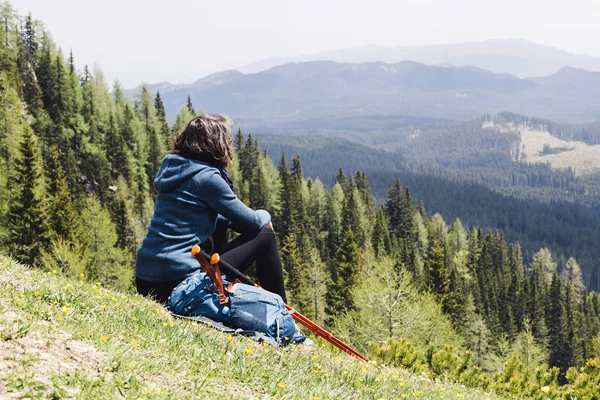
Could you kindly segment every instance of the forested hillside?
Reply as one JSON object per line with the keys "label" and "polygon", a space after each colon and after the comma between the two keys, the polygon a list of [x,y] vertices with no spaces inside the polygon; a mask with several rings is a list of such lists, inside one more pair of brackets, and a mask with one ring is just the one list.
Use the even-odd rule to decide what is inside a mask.
{"label": "forested hillside", "polygon": [[[486,231],[474,226],[465,227],[459,219],[445,222],[441,214],[426,212],[427,200],[415,209],[410,185],[394,180],[381,207],[375,201],[366,172],[353,168],[338,170],[331,190],[319,180],[305,179],[301,158],[276,155],[276,164],[262,152],[257,139],[239,130],[235,137],[236,157],[229,169],[240,196],[250,207],[270,210],[280,245],[290,303],[311,318],[341,334],[347,340],[382,361],[403,366],[436,379],[451,380],[513,396],[540,398],[551,392],[555,396],[593,399],[600,376],[600,297],[586,289],[577,259],[570,257],[561,270],[547,248],[536,249],[532,262],[524,262],[520,243],[509,243],[501,231]],[[151,217],[154,197],[153,179],[170,144],[172,134],[197,113],[190,99],[183,105],[172,128],[167,124],[160,94],[153,96],[143,87],[132,102],[126,98],[117,82],[110,92],[101,72],[77,67],[75,54],[64,55],[38,21],[16,15],[7,3],[2,3],[0,35],[0,172],[0,242],[3,253],[51,274],[63,274],[122,291],[133,291],[133,258]]]}
{"label": "forested hillside", "polygon": [[[414,155],[399,157],[391,153],[370,148],[343,140],[313,136],[257,135],[261,144],[271,154],[299,154],[302,159],[304,175],[320,179],[331,188],[335,182],[336,170],[341,167],[347,171],[358,169],[367,174],[374,195],[379,204],[384,204],[390,186],[399,178],[410,188],[415,207],[422,199],[430,212],[439,213],[449,219],[459,218],[466,226],[482,228],[486,230],[501,229],[509,241],[520,241],[526,262],[532,262],[534,253],[542,247],[548,247],[557,259],[559,270],[563,269],[569,257],[574,256],[580,262],[587,287],[599,291],[600,227],[600,216],[594,208],[577,203],[573,200],[547,200],[555,198],[560,186],[585,189],[580,179],[567,172],[554,171],[545,165],[516,166],[508,159],[504,162],[493,162],[493,155],[484,156],[486,152],[483,148],[479,156],[473,149],[471,158],[465,154],[470,151],[460,144],[450,145],[447,153],[439,153],[441,157],[449,158],[453,148],[462,149],[464,163],[479,163],[481,167],[479,173],[472,173],[468,170],[445,168],[431,158],[428,162],[416,163]],[[512,176],[520,177],[524,183],[509,185]],[[506,187],[492,185],[494,175],[498,178],[498,184],[508,180]],[[496,159],[503,160],[504,156],[498,155]]]}

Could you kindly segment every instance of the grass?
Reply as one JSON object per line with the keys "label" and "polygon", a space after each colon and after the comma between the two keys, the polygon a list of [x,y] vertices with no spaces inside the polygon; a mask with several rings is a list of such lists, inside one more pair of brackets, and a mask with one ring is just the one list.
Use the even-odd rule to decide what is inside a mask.
{"label": "grass", "polygon": [[283,349],[264,346],[241,337],[232,337],[192,321],[175,319],[156,303],[137,295],[123,294],[83,280],[69,280],[55,273],[46,273],[23,266],[0,256],[0,398],[171,399],[205,398],[292,399],[501,399],[495,395],[449,383],[435,382],[424,376],[415,376],[402,369],[367,365],[320,343],[313,347],[293,346]]}

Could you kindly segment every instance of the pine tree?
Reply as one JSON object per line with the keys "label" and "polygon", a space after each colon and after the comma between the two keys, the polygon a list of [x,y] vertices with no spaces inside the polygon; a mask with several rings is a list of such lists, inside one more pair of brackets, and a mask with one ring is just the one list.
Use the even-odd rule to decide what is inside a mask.
{"label": "pine tree", "polygon": [[269,198],[266,176],[261,164],[259,163],[253,172],[249,184],[249,207],[256,209],[267,209],[268,203],[268,196]]}
{"label": "pine tree", "polygon": [[9,211],[9,251],[19,261],[30,264],[36,264],[39,260],[41,250],[47,243],[48,235],[46,209],[46,192],[41,171],[41,157],[37,148],[37,140],[30,127],[25,126],[23,130],[23,140],[20,147],[21,155],[15,162],[16,180],[21,184],[16,188],[16,192],[11,201]]}
{"label": "pine tree", "polygon": [[190,95],[188,95],[187,100],[186,106],[190,114],[195,117],[196,115],[194,108],[192,104]]}
{"label": "pine tree", "polygon": [[572,344],[569,340],[568,329],[564,304],[564,294],[561,281],[556,271],[553,275],[546,308],[546,317],[548,329],[549,363],[551,367],[555,366],[559,368],[563,376],[572,364],[573,353]]}
{"label": "pine tree", "polygon": [[582,295],[585,291],[585,286],[583,281],[582,272],[580,267],[576,260],[572,257],[570,257],[565,265],[565,267],[562,273],[562,277],[564,281],[572,284],[576,295]]}
{"label": "pine tree", "polygon": [[286,281],[286,292],[288,297],[288,301],[292,303],[299,311],[303,313],[309,309],[310,305],[310,299],[308,295],[308,280],[306,266],[298,244],[302,239],[298,236],[303,234],[292,231],[283,239],[281,253]]}
{"label": "pine tree", "polygon": [[411,202],[412,201],[409,190],[403,191],[403,189],[399,178],[389,191],[388,194],[388,199],[386,203],[386,211],[389,222],[390,232],[394,234],[397,238],[408,238],[413,228],[413,221],[412,214],[413,210]]}
{"label": "pine tree", "polygon": [[309,318],[318,323],[324,322],[325,318],[325,312],[327,288],[330,284],[330,278],[327,272],[327,270],[319,255],[319,251],[314,247],[310,249],[308,256],[307,275],[307,291],[309,302],[308,310],[306,314]]}
{"label": "pine tree", "polygon": [[348,181],[342,168],[340,168],[338,172],[338,174],[336,178],[336,183],[338,183],[341,187],[343,189],[344,193],[347,193],[349,186]]}
{"label": "pine tree", "polygon": [[49,161],[47,167],[49,181],[48,194],[50,198],[49,203],[48,215],[49,225],[49,238],[55,240],[59,238],[71,243],[75,241],[77,236],[76,231],[79,220],[77,211],[75,207],[71,193],[69,189],[67,180],[59,160],[59,155],[56,147],[51,147],[49,151]]}
{"label": "pine tree", "polygon": [[104,208],[95,196],[90,196],[86,203],[86,207],[82,210],[81,221],[78,231],[79,241],[86,247],[88,261],[85,274],[91,280],[110,285],[115,288],[125,290],[131,288],[133,277],[132,258],[117,246],[118,237],[115,226],[111,220],[109,212]]}
{"label": "pine tree", "polygon": [[388,228],[383,207],[377,213],[371,241],[376,256],[388,255],[391,251],[391,242]]}
{"label": "pine tree", "polygon": [[17,60],[17,64],[20,74],[20,78],[22,85],[23,98],[28,105],[28,109],[32,115],[37,117],[43,108],[41,90],[35,76],[35,70],[37,66],[37,54],[38,46],[35,31],[30,14],[26,20],[26,26],[21,35],[19,42],[19,48]]}
{"label": "pine tree", "polygon": [[450,307],[449,301],[450,285],[449,273],[445,261],[446,260],[444,247],[436,237],[430,243],[429,254],[427,262],[427,280],[430,287],[438,300],[442,305],[444,312],[448,312]]}
{"label": "pine tree", "polygon": [[238,130],[234,140],[234,145],[235,149],[239,157],[240,151],[241,151],[244,144],[244,136],[241,130],[241,128],[238,128]]}
{"label": "pine tree", "polygon": [[171,132],[166,117],[166,111],[159,92],[157,91],[154,101],[154,107],[156,111],[156,117],[158,121],[159,129],[159,134],[163,139],[164,145],[166,149],[171,149],[173,145],[172,141]]}
{"label": "pine tree", "polygon": [[113,203],[112,210],[113,208],[112,216],[112,220],[116,227],[117,237],[116,246],[134,255],[136,251],[135,234],[133,224],[133,219],[125,200],[121,198],[117,198]]}
{"label": "pine tree", "polygon": [[113,179],[115,179],[120,175],[124,177],[129,182],[131,182],[133,173],[133,166],[129,154],[128,147],[117,126],[114,115],[110,115],[110,125],[105,137],[105,150],[107,159],[111,166],[111,174]]}
{"label": "pine tree", "polygon": [[145,164],[146,173],[148,180],[148,187],[153,188],[153,183],[157,173],[161,165],[162,159],[166,153],[165,149],[164,138],[161,138],[160,126],[157,127],[157,122],[155,118],[156,113],[153,107],[153,103],[147,87],[144,85],[142,88],[142,92],[140,106],[140,118],[144,128],[147,147],[147,154]]}

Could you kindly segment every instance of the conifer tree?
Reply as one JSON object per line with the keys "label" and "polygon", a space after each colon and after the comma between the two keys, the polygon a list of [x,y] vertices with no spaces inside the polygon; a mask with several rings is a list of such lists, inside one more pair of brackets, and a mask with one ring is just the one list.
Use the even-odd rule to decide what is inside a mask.
{"label": "conifer tree", "polygon": [[336,183],[338,183],[341,187],[344,192],[346,194],[349,188],[349,184],[345,174],[342,168],[340,168],[338,172],[338,174],[336,178]]}
{"label": "conifer tree", "polygon": [[437,299],[442,305],[444,312],[448,312],[450,307],[449,302],[450,284],[449,273],[445,261],[446,260],[444,247],[437,238],[433,238],[430,242],[429,254],[427,262],[427,273],[429,286],[436,295]]}
{"label": "conifer tree", "polygon": [[154,101],[154,107],[156,111],[156,116],[158,121],[159,131],[160,135],[159,136],[163,138],[165,149],[172,149],[172,142],[171,131],[168,124],[166,117],[166,111],[159,92],[157,91]]}
{"label": "conifer tree", "polygon": [[118,289],[130,289],[133,278],[132,259],[123,250],[116,246],[118,239],[116,230],[109,213],[95,196],[90,196],[87,201],[81,215],[81,223],[78,230],[78,236],[81,243],[86,247],[88,262],[86,266],[86,275],[89,279],[110,285]]}
{"label": "conifer tree", "polygon": [[564,294],[561,281],[556,271],[553,275],[548,298],[546,313],[546,317],[548,329],[549,363],[551,367],[555,366],[559,368],[563,376],[572,363],[573,353],[572,344],[569,340],[568,329],[564,304]]}
{"label": "conifer tree", "polygon": [[582,272],[580,267],[576,260],[571,256],[567,261],[563,270],[562,275],[563,280],[568,283],[572,285],[576,295],[581,295],[585,290],[585,286],[583,281]]}
{"label": "conifer tree", "polygon": [[16,179],[21,184],[15,188],[15,194],[11,201],[9,211],[9,251],[19,261],[30,264],[37,264],[42,249],[48,242],[48,234],[46,208],[46,189],[42,178],[41,167],[41,158],[37,145],[37,139],[29,126],[24,126],[23,137],[20,148],[21,156],[15,161]]}
{"label": "conifer tree", "polygon": [[391,242],[388,228],[383,207],[377,213],[371,241],[376,256],[380,256],[390,254],[391,250]]}
{"label": "conifer tree", "polygon": [[33,24],[31,20],[31,16],[28,16],[26,23],[26,28],[23,32],[19,41],[19,48],[17,60],[17,64],[20,75],[20,79],[22,86],[23,98],[28,106],[28,110],[33,116],[37,117],[43,108],[41,89],[35,76],[35,70],[37,66],[37,57],[36,59],[38,45],[35,35]]}
{"label": "conifer tree", "polygon": [[254,209],[267,209],[268,205],[268,199],[269,195],[268,190],[268,186],[266,178],[265,173],[261,164],[257,162],[257,165],[252,174],[249,184],[249,206]]}
{"label": "conifer tree", "polygon": [[376,212],[375,205],[375,200],[372,194],[371,190],[367,176],[365,172],[357,171],[356,174],[355,181],[356,187],[360,194],[362,201],[366,208],[366,213],[369,218],[375,217]]}
{"label": "conifer tree", "polygon": [[342,209],[344,201],[344,195],[343,190],[340,184],[336,183],[329,194],[327,200],[324,221],[324,229],[326,233],[326,250],[324,254],[324,258],[331,266],[335,261],[335,254],[339,245],[339,240],[341,231],[342,219]]}
{"label": "conifer tree", "polygon": [[293,220],[294,214],[292,200],[292,193],[290,192],[293,188],[291,175],[285,153],[283,153],[278,167],[281,184],[280,192],[281,206],[281,210],[276,222],[277,230],[280,240],[286,237],[295,224]]}
{"label": "conifer tree", "polygon": [[234,140],[234,147],[239,157],[240,151],[241,151],[244,144],[244,136],[241,130],[241,128],[238,128],[238,130]]}
{"label": "conifer tree", "polygon": [[132,179],[133,167],[128,150],[128,147],[117,126],[114,115],[110,115],[110,125],[105,137],[105,149],[107,159],[111,166],[112,178],[115,179],[120,175],[124,177],[130,183]]}
{"label": "conifer tree", "polygon": [[192,104],[190,95],[188,95],[187,100],[186,106],[190,114],[195,117],[196,115],[194,108]]}
{"label": "conifer tree", "polygon": [[392,233],[398,238],[406,238],[411,234],[413,221],[412,214],[413,210],[412,207],[410,193],[408,190],[404,191],[399,178],[389,191],[388,195],[388,199],[386,203],[386,211],[389,222],[388,224],[391,233]]}
{"label": "conifer tree", "polygon": [[54,239],[61,238],[70,244],[76,240],[76,230],[79,220],[77,211],[75,207],[65,174],[60,163],[58,150],[54,146],[49,149],[49,161],[46,170],[48,174],[49,186],[48,185],[49,205],[48,211],[49,231],[49,238]]}
{"label": "conifer tree", "polygon": [[113,208],[112,216],[112,220],[116,227],[117,237],[116,246],[134,255],[136,251],[135,234],[133,224],[133,219],[125,200],[121,198],[117,198],[113,203],[112,210]]}

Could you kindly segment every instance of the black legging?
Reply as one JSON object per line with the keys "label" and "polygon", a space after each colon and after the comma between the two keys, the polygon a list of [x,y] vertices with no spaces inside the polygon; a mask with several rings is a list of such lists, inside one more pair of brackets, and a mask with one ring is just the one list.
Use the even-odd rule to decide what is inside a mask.
{"label": "black legging", "polygon": [[[280,295],[286,301],[282,266],[275,234],[270,226],[265,226],[258,232],[251,232],[243,233],[235,239],[221,247],[217,242],[215,247],[218,251],[222,259],[244,273],[255,261],[259,283],[264,289]],[[147,296],[151,296],[161,303],[166,303],[172,291],[180,282],[176,281],[161,283],[152,283],[136,278],[137,293]]]}

